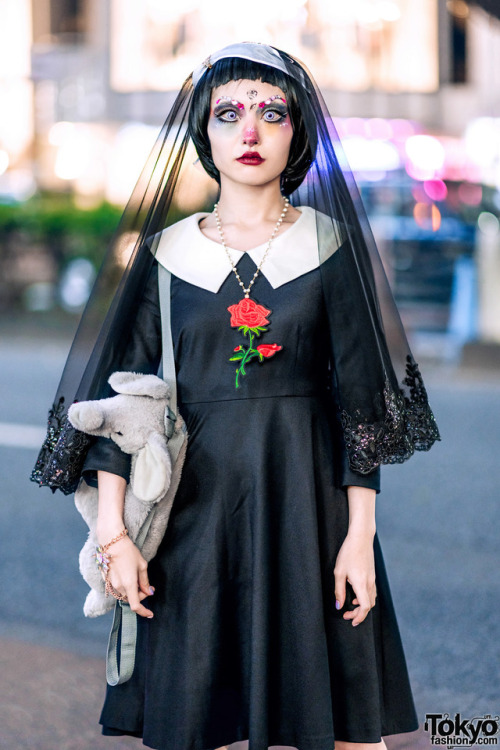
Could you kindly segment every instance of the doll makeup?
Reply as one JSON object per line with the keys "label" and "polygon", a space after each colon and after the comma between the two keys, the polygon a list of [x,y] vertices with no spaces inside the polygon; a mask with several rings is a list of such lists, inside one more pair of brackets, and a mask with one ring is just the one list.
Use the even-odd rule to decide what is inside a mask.
{"label": "doll makeup", "polygon": [[228,96],[224,96],[216,100],[213,110],[214,119],[217,124],[233,123],[239,119],[237,112],[242,112],[244,109],[244,104],[233,98]]}
{"label": "doll makeup", "polygon": [[[264,121],[269,122],[280,122],[286,118],[288,114],[288,108],[285,100],[279,96],[274,96],[258,104],[258,107]],[[271,117],[267,116],[271,114]]]}
{"label": "doll makeup", "polygon": [[[249,112],[257,108],[262,113],[262,117],[265,121],[272,122],[279,122],[287,116],[288,112],[287,104],[285,98],[279,95],[275,95],[259,103],[253,102],[249,108]],[[245,105],[240,101],[229,96],[223,96],[216,100],[212,114],[223,122],[234,122],[236,119],[234,110],[231,108],[237,108],[242,114],[245,109]],[[268,111],[278,116],[272,119],[266,116]],[[252,94],[257,95],[256,90],[252,90],[246,95]],[[230,115],[232,110],[235,115]],[[227,114],[226,118],[221,116]]]}

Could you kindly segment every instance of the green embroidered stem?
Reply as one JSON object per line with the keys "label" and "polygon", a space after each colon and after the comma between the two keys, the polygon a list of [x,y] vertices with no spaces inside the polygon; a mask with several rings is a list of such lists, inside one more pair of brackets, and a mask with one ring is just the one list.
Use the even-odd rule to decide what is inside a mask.
{"label": "green embroidered stem", "polygon": [[240,373],[242,376],[246,375],[245,366],[246,362],[250,360],[254,355],[258,355],[258,353],[253,347],[253,336],[251,330],[247,328],[244,332],[244,335],[248,334],[249,338],[249,346],[241,360],[239,367],[236,370],[236,375],[235,384],[236,388],[240,388],[239,379]]}

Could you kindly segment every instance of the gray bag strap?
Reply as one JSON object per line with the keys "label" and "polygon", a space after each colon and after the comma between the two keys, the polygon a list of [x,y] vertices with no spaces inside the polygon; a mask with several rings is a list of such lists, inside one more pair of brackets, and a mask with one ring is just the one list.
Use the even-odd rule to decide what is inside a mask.
{"label": "gray bag strap", "polygon": [[[169,405],[165,417],[165,426],[172,463],[174,466],[186,436],[185,428],[175,433],[175,425],[177,418],[177,392],[175,362],[171,326],[171,273],[158,263],[158,278],[162,336],[162,376],[170,389]],[[112,686],[123,683],[130,679],[134,670],[137,633],[137,616],[128,603],[117,601],[115,607],[112,627],[109,638],[106,661],[106,676],[108,684]],[[155,511],[156,505],[148,515],[135,542],[136,546],[141,549],[148,533]]]}
{"label": "gray bag strap", "polygon": [[108,643],[106,662],[106,675],[107,683],[111,686],[121,684],[130,679],[134,670],[137,633],[137,614],[131,610],[129,603],[117,601],[115,607],[113,621]]}
{"label": "gray bag strap", "polygon": [[171,273],[159,263],[158,266],[158,281],[162,337],[162,377],[170,389],[169,407],[165,416],[165,422],[166,434],[169,439],[168,446],[173,466],[176,462],[180,451],[186,437],[186,431],[185,426],[175,434],[175,426],[177,419],[177,388],[174,350],[171,326]]}
{"label": "gray bag strap", "polygon": [[174,352],[171,328],[171,273],[159,263],[158,266],[158,283],[161,318],[162,344],[162,377],[169,387],[170,391],[169,408],[166,417],[166,422],[167,436],[170,438],[173,433],[177,414],[177,390]]}
{"label": "gray bag strap", "polygon": [[[108,642],[106,661],[106,675],[107,683],[112,686],[123,683],[129,680],[134,670],[135,662],[137,631],[137,614],[131,610],[129,603],[117,601],[115,607],[112,626]],[[143,545],[152,522],[156,507],[154,506],[145,521],[135,542],[136,546],[140,549]]]}

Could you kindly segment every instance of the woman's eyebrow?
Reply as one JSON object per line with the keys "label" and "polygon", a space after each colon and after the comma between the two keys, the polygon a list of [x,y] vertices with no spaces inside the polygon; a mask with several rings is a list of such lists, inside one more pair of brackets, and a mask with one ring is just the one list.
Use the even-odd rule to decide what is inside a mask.
{"label": "woman's eyebrow", "polygon": [[222,101],[222,103],[230,103],[235,106],[239,109],[243,109],[245,108],[244,104],[235,99],[234,99],[229,96],[223,96],[216,100],[214,107],[215,106],[219,105]]}
{"label": "woman's eyebrow", "polygon": [[[280,95],[274,95],[258,103],[256,102],[251,103],[249,109],[252,110],[256,108],[262,109],[274,102],[281,103],[286,107],[287,105],[286,99]],[[229,96],[222,96],[215,101],[214,108],[219,108],[225,104],[230,104],[236,107],[240,110],[245,110],[245,105],[240,101]]]}
{"label": "woman's eyebrow", "polygon": [[264,107],[269,105],[274,101],[279,100],[285,105],[287,105],[286,99],[283,97],[279,95],[275,95],[271,97],[270,97],[263,101],[258,104],[259,109],[260,108],[264,108]]}

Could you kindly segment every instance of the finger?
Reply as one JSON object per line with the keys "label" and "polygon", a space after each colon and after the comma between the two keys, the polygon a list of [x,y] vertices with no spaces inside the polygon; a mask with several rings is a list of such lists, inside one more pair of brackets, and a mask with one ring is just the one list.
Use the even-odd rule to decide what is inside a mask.
{"label": "finger", "polygon": [[347,611],[343,614],[343,618],[346,620],[352,620],[355,618],[359,611],[359,607],[356,607],[355,609]]}
{"label": "finger", "polygon": [[126,594],[128,602],[132,611],[143,617],[152,618],[153,616],[153,612],[141,604],[142,599],[147,598],[138,588],[137,582],[127,584],[125,586]]}
{"label": "finger", "polygon": [[147,564],[144,568],[139,571],[139,589],[147,596],[154,594],[154,588],[150,585],[148,575]]}
{"label": "finger", "polygon": [[346,576],[334,570],[335,590],[335,598],[336,600],[335,605],[337,610],[339,610],[343,607],[345,603],[346,593]]}
{"label": "finger", "polygon": [[363,619],[357,619],[353,624],[358,624],[365,619],[369,611],[375,606],[376,600],[376,589],[373,594],[370,592],[370,606],[368,610],[365,609],[365,613],[363,614],[363,609],[360,604],[359,600],[355,598],[352,603],[354,605],[358,605],[354,609],[347,612],[343,614],[344,619],[349,620],[353,620],[360,617]]}
{"label": "finger", "polygon": [[128,596],[128,602],[132,611],[134,611],[137,615],[151,619],[153,618],[153,612],[142,605],[140,599],[140,595],[138,591]]}
{"label": "finger", "polygon": [[365,620],[370,610],[368,609],[362,609],[360,606],[355,609],[344,613],[343,618],[346,620],[351,620],[354,627],[355,627]]}
{"label": "finger", "polygon": [[359,597],[360,604],[355,611],[355,615],[352,621],[353,627],[358,625],[365,620],[367,616],[371,609],[370,601],[368,595],[364,595]]}

